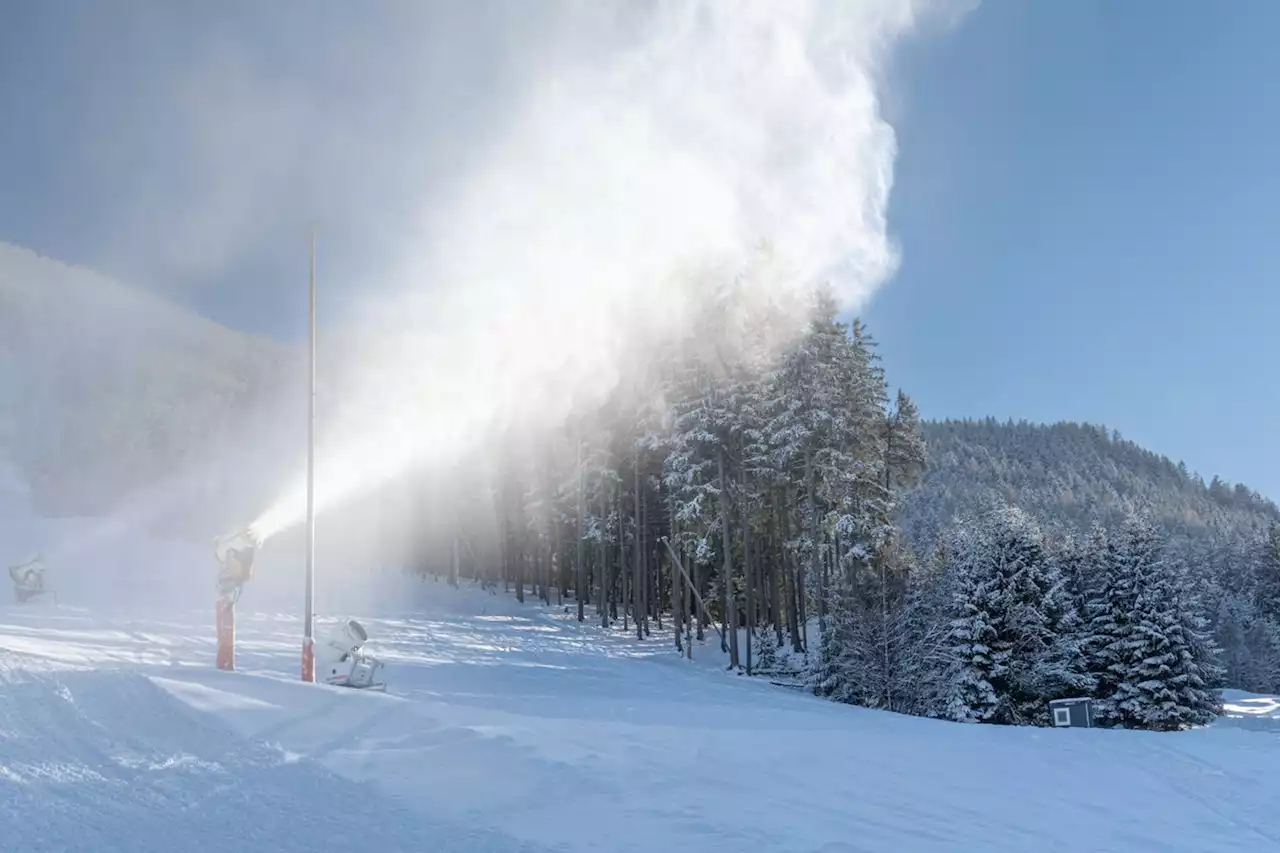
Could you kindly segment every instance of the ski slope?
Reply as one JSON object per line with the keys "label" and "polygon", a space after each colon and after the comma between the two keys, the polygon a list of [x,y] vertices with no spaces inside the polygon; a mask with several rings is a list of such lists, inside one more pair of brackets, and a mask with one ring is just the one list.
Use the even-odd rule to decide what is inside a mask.
{"label": "ski slope", "polygon": [[0,851],[296,850],[601,851],[679,850],[850,853],[857,851],[1231,851],[1280,849],[1280,704],[1274,698],[1231,694],[1229,717],[1207,729],[1177,734],[961,726],[841,706],[721,671],[715,645],[699,646],[692,663],[676,657],[666,636],[644,643],[577,622],[563,609],[427,582],[411,582],[398,598],[401,612],[352,613],[369,627],[371,651],[388,661],[388,696],[297,683],[299,621],[284,614],[253,611],[252,589],[240,606],[238,673],[215,671],[212,615],[198,610],[134,617],[48,603],[0,608]]}

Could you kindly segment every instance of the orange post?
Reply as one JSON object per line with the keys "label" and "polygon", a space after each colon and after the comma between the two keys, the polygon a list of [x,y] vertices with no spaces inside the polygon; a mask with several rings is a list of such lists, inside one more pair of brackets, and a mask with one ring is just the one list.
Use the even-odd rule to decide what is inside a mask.
{"label": "orange post", "polygon": [[227,671],[235,671],[235,603],[224,598],[219,598],[216,607],[217,639],[217,669]]}
{"label": "orange post", "polygon": [[305,637],[302,648],[301,681],[310,683],[315,681],[314,640],[310,637]]}

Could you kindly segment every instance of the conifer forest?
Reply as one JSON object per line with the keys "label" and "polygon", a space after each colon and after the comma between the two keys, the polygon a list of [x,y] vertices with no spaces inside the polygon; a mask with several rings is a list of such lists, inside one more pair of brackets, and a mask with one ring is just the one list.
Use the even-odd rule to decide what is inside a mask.
{"label": "conifer forest", "polygon": [[1203,724],[1220,711],[1217,687],[1280,690],[1280,515],[1273,504],[1244,487],[1210,483],[1100,427],[967,421],[925,422],[907,392],[892,391],[870,332],[859,320],[843,323],[829,294],[819,291],[804,334],[779,346],[768,339],[769,313],[711,307],[701,338],[640,363],[602,409],[580,412],[553,434],[532,435],[512,423],[497,438],[497,457],[462,460],[451,483],[414,486],[422,511],[407,544],[411,566],[456,584],[467,578],[520,599],[567,608],[580,619],[654,643],[656,629],[684,655],[692,643],[719,646],[730,668],[847,703],[957,721],[1048,726],[1051,699],[1092,697],[1096,724],[1163,731]]}

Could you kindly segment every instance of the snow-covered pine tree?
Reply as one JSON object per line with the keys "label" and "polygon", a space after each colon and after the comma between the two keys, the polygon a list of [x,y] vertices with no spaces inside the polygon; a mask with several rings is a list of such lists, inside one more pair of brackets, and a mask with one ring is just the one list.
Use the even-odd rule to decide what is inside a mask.
{"label": "snow-covered pine tree", "polygon": [[[744,491],[736,485],[743,464],[756,464],[749,456],[760,443],[765,404],[759,355],[741,334],[727,335],[725,328],[743,320],[735,311],[710,319],[696,353],[672,373],[670,387],[676,398],[670,408],[671,433],[663,466],[663,484],[673,498],[677,523],[702,567],[715,574],[714,586],[725,625],[737,629],[740,619],[741,563],[733,543],[742,531],[734,529],[750,516]],[[739,666],[738,631],[726,631],[731,668]]]}
{"label": "snow-covered pine tree", "polygon": [[1239,680],[1227,679],[1224,672],[1224,679],[1228,684],[1237,685],[1243,689],[1263,693],[1280,693],[1280,625],[1271,619],[1258,615],[1248,625],[1245,632],[1245,644],[1250,654],[1250,666],[1240,675]]}
{"label": "snow-covered pine tree", "polygon": [[1254,601],[1258,614],[1265,619],[1280,625],[1280,524],[1273,523],[1256,547],[1253,562]]}
{"label": "snow-covered pine tree", "polygon": [[918,409],[912,399],[903,391],[899,389],[895,406],[885,419],[884,438],[885,461],[884,466],[886,492],[897,488],[909,488],[917,483],[927,464],[927,448],[922,435]]}
{"label": "snow-covered pine tree", "polygon": [[832,604],[821,640],[815,679],[825,686],[824,695],[840,694],[841,700],[873,708],[897,710],[921,708],[919,679],[926,678],[923,658],[925,637],[919,620],[924,610],[915,609],[908,580],[915,568],[910,553],[893,539],[881,545],[873,557],[855,552],[856,559],[846,566],[866,565],[858,576],[849,571],[837,572],[832,588]]}
{"label": "snow-covered pine tree", "polygon": [[1219,602],[1214,620],[1215,629],[1214,640],[1221,652],[1220,663],[1223,668],[1223,679],[1226,684],[1251,692],[1270,693],[1280,691],[1280,630],[1274,622],[1260,614],[1251,597],[1237,593],[1227,593]]}
{"label": "snow-covered pine tree", "polygon": [[1116,724],[1132,728],[1174,730],[1209,722],[1220,709],[1219,701],[1211,686],[1218,674],[1203,623],[1194,613],[1194,602],[1187,601],[1182,589],[1183,578],[1163,559],[1161,535],[1147,519],[1130,516],[1125,522],[1116,542],[1114,571],[1119,575],[1112,591],[1123,603],[1133,602],[1120,624],[1112,648],[1117,662],[1110,668],[1118,677],[1115,692],[1106,698],[1109,719]]}
{"label": "snow-covered pine tree", "polygon": [[[1032,724],[1046,721],[1045,705],[1047,698],[1079,684],[1074,677],[1083,664],[1069,644],[1074,642],[1075,628],[1037,525],[1022,511],[1009,507],[985,514],[967,543],[969,558],[961,560],[953,632],[958,670],[952,717],[1008,724]],[[1071,634],[1063,647],[1058,645],[1055,620],[1062,620]],[[980,679],[986,686],[974,686]]]}
{"label": "snow-covered pine tree", "polygon": [[777,639],[777,633],[765,625],[763,629],[755,633],[757,654],[754,670],[756,674],[768,676],[776,674],[780,666],[780,649]]}
{"label": "snow-covered pine tree", "polygon": [[1127,672],[1125,649],[1131,630],[1131,615],[1136,605],[1136,594],[1131,573],[1123,570],[1121,536],[1095,528],[1088,544],[1089,559],[1094,568],[1091,574],[1093,582],[1086,592],[1087,598],[1083,620],[1082,645],[1086,669],[1094,684],[1094,718],[1100,725],[1111,725],[1115,719],[1112,698]]}
{"label": "snow-covered pine tree", "polygon": [[992,577],[1003,585],[998,613],[1001,651],[1008,650],[1006,679],[996,685],[1001,695],[1001,708],[996,721],[1013,724],[1027,724],[1046,720],[1044,705],[1047,688],[1065,676],[1065,666],[1053,657],[1056,640],[1052,618],[1059,611],[1067,611],[1056,599],[1055,583],[1041,533],[1034,521],[1020,510],[1009,508],[986,516],[986,531],[992,562]]}
{"label": "snow-covered pine tree", "polygon": [[952,665],[949,675],[950,689],[945,711],[946,717],[961,722],[994,722],[999,711],[1000,699],[995,685],[1007,674],[1007,652],[996,648],[1000,641],[997,622],[1002,590],[990,571],[992,562],[986,553],[987,542],[973,530],[961,528],[952,532],[943,549],[948,571],[953,579],[953,614],[949,636]]}
{"label": "snow-covered pine tree", "polygon": [[[879,450],[880,425],[884,418],[883,395],[883,377],[874,369],[868,347],[851,339],[849,329],[837,320],[838,308],[828,289],[816,289],[810,323],[797,342],[782,356],[769,390],[770,416],[763,432],[772,451],[773,468],[787,475],[794,492],[801,494],[801,510],[788,527],[801,533],[794,542],[805,567],[805,587],[814,591],[820,619],[824,621],[828,604],[824,555],[826,536],[835,517],[849,514],[852,508],[871,508],[863,485],[869,480],[879,488],[883,457]],[[854,526],[868,528],[858,519]]]}
{"label": "snow-covered pine tree", "polygon": [[820,637],[818,654],[808,676],[815,694],[848,704],[866,704],[866,697],[862,688],[866,680],[865,661],[859,653],[866,646],[859,634],[863,623],[859,621],[855,595],[849,583],[840,577],[829,592],[828,615]]}
{"label": "snow-covered pine tree", "polygon": [[1086,624],[1082,611],[1086,590],[1092,582],[1084,556],[1086,552],[1073,538],[1059,543],[1050,553],[1045,576],[1050,588],[1045,596],[1043,608],[1051,640],[1041,653],[1036,672],[1036,689],[1039,699],[1037,717],[1039,723],[1050,724],[1048,702],[1054,699],[1093,695],[1097,683],[1089,671],[1086,649]]}
{"label": "snow-covered pine tree", "polygon": [[950,695],[952,667],[951,627],[947,617],[952,607],[955,579],[949,572],[945,549],[939,548],[931,560],[920,562],[907,577],[906,599],[900,616],[906,636],[899,667],[900,684],[894,693],[892,710],[915,715],[937,717],[945,714]]}

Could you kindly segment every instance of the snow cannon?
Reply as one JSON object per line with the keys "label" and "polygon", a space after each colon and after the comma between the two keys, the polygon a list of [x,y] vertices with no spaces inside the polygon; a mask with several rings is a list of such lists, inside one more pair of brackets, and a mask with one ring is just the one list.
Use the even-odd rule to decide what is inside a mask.
{"label": "snow cannon", "polygon": [[14,594],[18,603],[25,603],[47,592],[45,565],[40,554],[25,563],[9,567],[8,571],[14,586]]}
{"label": "snow cannon", "polygon": [[253,564],[260,542],[251,530],[242,530],[215,539],[215,557],[219,565],[217,584],[219,594],[216,605],[217,643],[217,666],[220,670],[235,671],[235,605],[241,595],[244,585],[253,578]]}
{"label": "snow cannon", "polygon": [[365,628],[357,620],[349,619],[338,624],[316,648],[316,668],[327,684],[362,689],[386,690],[386,683],[375,683],[375,676],[383,666],[382,662],[361,651],[368,638]]}

